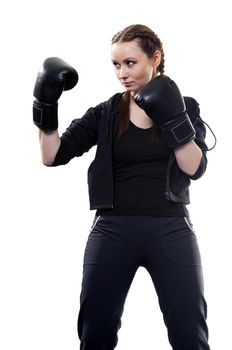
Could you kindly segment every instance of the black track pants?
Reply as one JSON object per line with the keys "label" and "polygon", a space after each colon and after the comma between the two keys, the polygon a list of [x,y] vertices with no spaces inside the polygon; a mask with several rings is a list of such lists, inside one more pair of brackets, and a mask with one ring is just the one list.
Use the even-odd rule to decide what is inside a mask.
{"label": "black track pants", "polygon": [[[121,319],[127,294],[137,269],[142,265],[150,275],[157,293],[160,307],[167,330],[168,338],[173,350],[209,350],[208,339],[208,330],[206,322],[207,314],[207,306],[204,296],[204,286],[200,253],[196,236],[189,218],[179,217],[125,216],[95,216],[88,238],[84,255],[82,288],[80,298],[80,308],[78,318],[78,333],[81,350],[114,350],[118,342],[118,331],[121,326]],[[141,321],[141,328],[145,323]]]}

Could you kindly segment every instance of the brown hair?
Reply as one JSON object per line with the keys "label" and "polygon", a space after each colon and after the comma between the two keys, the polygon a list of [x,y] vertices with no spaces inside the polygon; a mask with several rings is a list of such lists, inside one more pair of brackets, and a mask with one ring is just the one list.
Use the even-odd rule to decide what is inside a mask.
{"label": "brown hair", "polygon": [[[144,25],[138,24],[134,24],[136,25],[131,25],[125,28],[114,35],[111,42],[112,44],[118,42],[129,42],[135,40],[144,53],[149,57],[147,58],[152,58],[155,51],[158,50],[161,52],[161,60],[157,70],[160,74],[164,74],[164,69],[165,61],[164,56],[163,45],[161,41],[157,35],[148,27]],[[129,112],[130,96],[130,92],[126,91],[122,96],[120,106],[121,111],[120,115],[119,126],[116,138],[117,141],[122,134],[126,131],[129,125]],[[153,140],[159,141],[160,137],[160,129],[155,123],[152,129]]]}

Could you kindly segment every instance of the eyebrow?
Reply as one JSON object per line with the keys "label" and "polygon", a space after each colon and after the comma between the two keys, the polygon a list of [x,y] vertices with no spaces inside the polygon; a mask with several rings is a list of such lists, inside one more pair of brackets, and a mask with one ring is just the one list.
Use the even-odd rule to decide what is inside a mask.
{"label": "eyebrow", "polygon": [[[135,62],[135,58],[131,57],[127,57],[127,58],[123,60],[123,62],[127,62],[129,60],[134,60]],[[113,63],[117,63],[117,60],[113,59],[112,60]]]}

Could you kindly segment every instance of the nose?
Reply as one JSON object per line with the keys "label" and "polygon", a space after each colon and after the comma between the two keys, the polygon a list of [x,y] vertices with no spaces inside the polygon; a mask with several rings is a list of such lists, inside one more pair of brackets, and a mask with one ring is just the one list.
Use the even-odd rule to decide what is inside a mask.
{"label": "nose", "polygon": [[127,78],[128,78],[128,74],[127,67],[121,66],[121,67],[118,74],[119,79],[123,80]]}

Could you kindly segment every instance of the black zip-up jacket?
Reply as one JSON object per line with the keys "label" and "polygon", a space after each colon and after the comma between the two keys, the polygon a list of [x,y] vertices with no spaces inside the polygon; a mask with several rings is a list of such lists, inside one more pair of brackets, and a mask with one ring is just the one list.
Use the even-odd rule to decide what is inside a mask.
{"label": "black zip-up jacket", "polygon": [[[108,100],[99,104],[95,107],[89,108],[82,118],[75,118],[60,138],[61,144],[54,160],[51,166],[56,166],[68,163],[72,158],[80,156],[96,144],[97,146],[95,158],[89,166],[87,176],[89,196],[90,210],[98,209],[113,208],[113,175],[112,152],[112,143],[117,130],[119,119],[119,104],[122,93],[117,93]],[[191,181],[199,178],[204,174],[207,164],[207,160],[206,153],[208,149],[205,140],[206,130],[200,115],[199,103],[193,97],[184,97],[187,112],[196,131],[196,136],[195,141],[202,151],[203,155],[199,167],[193,176],[188,175],[181,170],[178,165],[173,151],[171,154],[168,163],[166,177],[166,190],[165,195],[168,200],[186,204],[190,204],[189,193],[189,188]]]}

